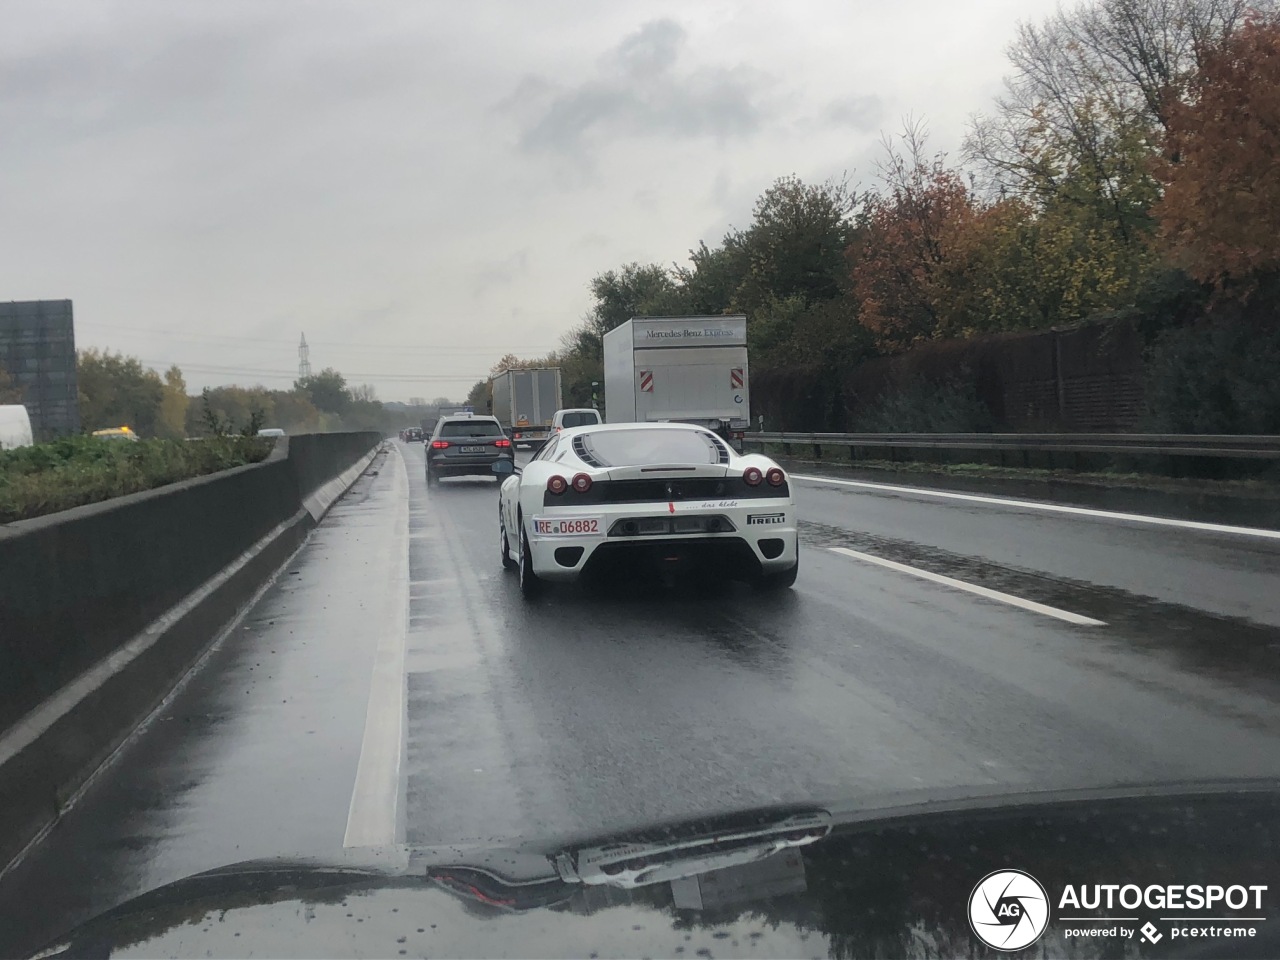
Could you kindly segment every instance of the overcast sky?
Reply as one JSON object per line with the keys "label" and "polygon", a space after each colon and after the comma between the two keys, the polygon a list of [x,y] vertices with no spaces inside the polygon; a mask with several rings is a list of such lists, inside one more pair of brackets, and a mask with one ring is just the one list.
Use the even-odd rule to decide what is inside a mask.
{"label": "overcast sky", "polygon": [[0,1],[0,300],[73,299],[78,345],[124,350],[158,368],[179,363],[191,389],[231,382],[287,388],[296,374],[298,336],[306,331],[314,370],[332,365],[388,400],[462,394],[504,353],[543,354],[589,309],[589,279],[624,262],[682,262],[700,239],[715,245],[729,226],[747,226],[753,201],[776,177],[791,173],[815,182],[847,170],[854,183],[871,184],[881,131],[896,131],[908,112],[926,119],[936,148],[957,150],[967,116],[988,106],[1006,69],[1003,51],[1019,18],[1041,18],[1056,6],[1050,0],[759,2],[603,2],[596,0],[249,2]]}

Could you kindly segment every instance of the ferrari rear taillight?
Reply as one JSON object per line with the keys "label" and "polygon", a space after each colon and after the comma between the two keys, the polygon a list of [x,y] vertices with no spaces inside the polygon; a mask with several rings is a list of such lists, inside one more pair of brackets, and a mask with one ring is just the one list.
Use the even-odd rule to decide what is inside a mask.
{"label": "ferrari rear taillight", "polygon": [[591,477],[585,473],[579,473],[574,476],[571,484],[575,492],[580,493],[586,493],[591,489],[592,483]]}
{"label": "ferrari rear taillight", "polygon": [[547,482],[547,491],[554,495],[561,495],[565,493],[569,485],[565,478],[559,475],[552,475]]}
{"label": "ferrari rear taillight", "polygon": [[750,486],[757,486],[763,481],[763,475],[760,469],[754,466],[750,466],[744,471],[743,478],[744,482]]}
{"label": "ferrari rear taillight", "polygon": [[766,477],[768,483],[773,486],[781,486],[785,481],[785,475],[781,468],[775,467],[768,470]]}
{"label": "ferrari rear taillight", "polygon": [[450,446],[449,441],[439,440],[433,440],[431,444],[433,449],[444,449]]}

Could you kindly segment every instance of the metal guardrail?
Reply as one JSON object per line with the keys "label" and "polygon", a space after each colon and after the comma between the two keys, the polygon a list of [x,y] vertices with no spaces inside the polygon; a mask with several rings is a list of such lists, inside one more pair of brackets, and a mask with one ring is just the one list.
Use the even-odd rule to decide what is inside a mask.
{"label": "metal guardrail", "polygon": [[857,448],[966,450],[993,450],[1027,454],[1033,452],[1181,456],[1254,459],[1280,459],[1280,436],[1266,435],[1104,434],[1041,434],[1019,433],[913,434],[874,433],[866,434],[780,432],[748,432],[743,435],[743,443],[781,443],[789,455],[791,445],[812,445],[816,456],[821,456],[822,446],[848,447],[854,456]]}

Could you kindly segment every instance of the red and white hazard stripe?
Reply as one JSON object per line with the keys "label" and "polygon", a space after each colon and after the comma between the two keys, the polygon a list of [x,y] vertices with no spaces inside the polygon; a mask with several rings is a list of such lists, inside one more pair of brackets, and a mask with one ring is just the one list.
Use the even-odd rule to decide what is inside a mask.
{"label": "red and white hazard stripe", "polygon": [[650,370],[642,370],[640,373],[640,390],[643,392],[653,392],[653,372]]}
{"label": "red and white hazard stripe", "polygon": [[744,381],[744,372],[742,368],[733,368],[731,371],[731,386],[734,388],[742,388]]}

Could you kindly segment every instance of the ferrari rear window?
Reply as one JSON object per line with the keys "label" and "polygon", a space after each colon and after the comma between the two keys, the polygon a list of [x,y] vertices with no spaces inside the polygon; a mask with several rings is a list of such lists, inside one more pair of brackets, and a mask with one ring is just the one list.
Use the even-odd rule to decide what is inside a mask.
{"label": "ferrari rear window", "polygon": [[602,467],[680,464],[694,465],[723,463],[722,446],[712,436],[691,430],[639,429],[593,432],[579,438],[587,459]]}

